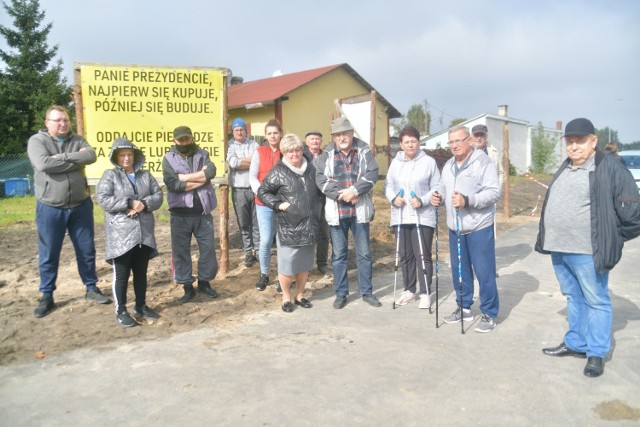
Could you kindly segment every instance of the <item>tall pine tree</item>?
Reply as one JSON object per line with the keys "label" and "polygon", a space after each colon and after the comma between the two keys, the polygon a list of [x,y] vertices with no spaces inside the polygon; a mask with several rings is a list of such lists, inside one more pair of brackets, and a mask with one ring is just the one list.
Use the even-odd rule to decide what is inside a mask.
{"label": "tall pine tree", "polygon": [[40,8],[39,0],[11,0],[10,5],[3,1],[3,6],[9,16],[13,17],[13,28],[0,25],[0,34],[5,38],[8,50],[0,50],[0,58],[2,62],[0,72],[0,143],[0,155],[11,153],[23,153],[29,137],[43,127],[44,113],[51,104],[69,106],[71,99],[71,88],[62,74],[62,59],[55,60],[59,46],[49,47],[47,39],[52,28],[53,23],[43,24],[46,15]]}

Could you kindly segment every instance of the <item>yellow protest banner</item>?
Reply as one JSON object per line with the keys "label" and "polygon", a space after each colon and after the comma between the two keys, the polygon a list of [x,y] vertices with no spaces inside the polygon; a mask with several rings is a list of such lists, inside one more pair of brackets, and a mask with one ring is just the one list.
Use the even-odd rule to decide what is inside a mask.
{"label": "yellow protest banner", "polygon": [[145,168],[158,178],[162,177],[162,159],[173,144],[173,129],[179,126],[189,126],[193,132],[195,143],[209,152],[220,176],[224,174],[224,149],[226,133],[224,126],[226,94],[226,78],[229,70],[222,68],[182,68],[142,66],[88,64],[76,64],[80,74],[85,139],[95,148],[98,158],[97,162],[85,169],[90,180],[99,179],[105,170],[114,166],[108,157],[112,142],[118,137],[125,137],[141,148],[146,157]]}

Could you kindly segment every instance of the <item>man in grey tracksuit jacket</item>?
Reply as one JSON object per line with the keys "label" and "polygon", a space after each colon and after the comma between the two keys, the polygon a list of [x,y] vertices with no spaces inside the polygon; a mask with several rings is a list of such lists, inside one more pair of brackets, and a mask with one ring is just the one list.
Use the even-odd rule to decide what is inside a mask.
{"label": "man in grey tracksuit jacket", "polygon": [[453,281],[457,297],[458,309],[451,315],[444,318],[446,323],[454,323],[473,320],[470,307],[473,303],[474,287],[474,273],[479,283],[480,309],[483,315],[479,325],[474,329],[478,332],[490,332],[496,325],[495,321],[499,308],[499,301],[496,280],[496,271],[494,225],[495,206],[500,196],[500,187],[497,169],[491,160],[482,150],[475,150],[468,128],[461,126],[456,126],[449,131],[449,145],[454,156],[444,165],[441,176],[445,192],[441,197],[432,196],[432,201],[436,206],[443,200],[446,206],[447,222],[449,229],[450,255]]}

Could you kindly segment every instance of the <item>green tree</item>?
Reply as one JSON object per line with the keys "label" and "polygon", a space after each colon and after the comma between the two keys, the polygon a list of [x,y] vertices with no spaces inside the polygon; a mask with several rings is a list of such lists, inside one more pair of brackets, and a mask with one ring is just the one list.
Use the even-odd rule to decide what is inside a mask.
{"label": "green tree", "polygon": [[460,124],[468,120],[465,118],[455,118],[450,122],[449,127],[450,128]]}
{"label": "green tree", "polygon": [[558,141],[545,133],[542,122],[539,122],[537,131],[532,132],[532,163],[531,172],[536,173],[541,173],[546,172],[556,165],[557,160],[556,151],[557,143]]}
{"label": "green tree", "polygon": [[431,125],[431,115],[428,106],[427,100],[425,99],[422,104],[413,104],[409,109],[406,115],[400,119],[394,120],[391,124],[394,129],[397,135],[403,127],[409,125],[413,126],[419,131],[422,136],[430,135]]}
{"label": "green tree", "polygon": [[407,121],[405,117],[403,115],[403,117],[391,120],[390,123],[393,129],[393,135],[391,136],[398,136],[402,128],[407,125]]}
{"label": "green tree", "polygon": [[610,127],[606,127],[602,129],[596,129],[596,134],[598,137],[598,148],[603,149],[605,144],[609,142],[615,142],[620,144],[618,137],[618,132],[615,130],[608,128]]}
{"label": "green tree", "polygon": [[639,150],[640,148],[640,141],[634,141],[634,142],[626,144],[620,144],[619,147],[620,151],[625,150]]}
{"label": "green tree", "polygon": [[13,27],[0,26],[0,34],[5,38],[8,50],[0,50],[1,67],[0,72],[0,135],[0,154],[24,152],[28,138],[39,129],[43,127],[44,112],[52,103],[69,107],[71,99],[71,88],[62,74],[62,59],[55,60],[59,46],[49,47],[47,40],[53,24],[43,24],[45,13],[40,10],[39,0],[12,0],[9,4],[3,1],[3,7],[13,19]]}
{"label": "green tree", "polygon": [[421,134],[425,136],[430,134],[431,122],[431,115],[428,108],[428,103],[426,99],[425,99],[422,104],[415,104],[410,107],[406,115],[408,124],[413,126],[419,130]]}

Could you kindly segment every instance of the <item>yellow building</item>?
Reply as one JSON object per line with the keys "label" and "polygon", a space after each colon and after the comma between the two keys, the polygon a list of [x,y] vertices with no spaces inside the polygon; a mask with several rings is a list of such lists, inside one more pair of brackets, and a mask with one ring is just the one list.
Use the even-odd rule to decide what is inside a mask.
{"label": "yellow building", "polygon": [[228,94],[228,124],[238,117],[242,117],[248,125],[249,134],[260,137],[264,135],[264,127],[268,120],[275,118],[281,122],[285,133],[295,133],[302,138],[310,130],[320,131],[323,135],[324,146],[330,142],[330,124],[333,118],[345,114],[355,127],[357,136],[371,145],[375,153],[381,175],[385,175],[390,161],[389,154],[389,119],[401,117],[400,112],[395,108],[355,71],[346,63],[236,84],[229,87]]}

